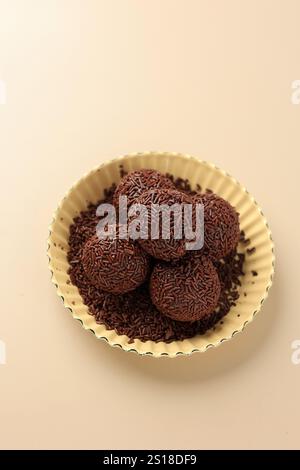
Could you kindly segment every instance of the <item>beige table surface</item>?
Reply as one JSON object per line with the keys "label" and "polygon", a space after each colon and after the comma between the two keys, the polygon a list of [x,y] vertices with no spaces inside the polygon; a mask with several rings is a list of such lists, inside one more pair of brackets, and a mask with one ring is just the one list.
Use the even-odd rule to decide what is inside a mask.
{"label": "beige table surface", "polygon": [[[299,428],[300,365],[293,364],[291,344],[300,337],[299,280],[299,208],[300,106],[291,102],[292,82],[300,78],[300,0],[150,0],[59,0],[0,0],[0,79],[7,95],[0,105],[1,219],[1,294],[0,339],[6,344],[6,364],[0,366],[0,448],[7,448],[274,448],[300,448]],[[46,256],[47,228],[57,203],[71,184],[85,172],[108,158],[130,152],[157,149],[189,153],[216,163],[242,181],[263,207],[274,235],[277,259],[275,283],[262,312],[246,331],[218,349],[189,358],[163,359],[142,358],[113,349],[82,329],[64,308],[50,281]]]}

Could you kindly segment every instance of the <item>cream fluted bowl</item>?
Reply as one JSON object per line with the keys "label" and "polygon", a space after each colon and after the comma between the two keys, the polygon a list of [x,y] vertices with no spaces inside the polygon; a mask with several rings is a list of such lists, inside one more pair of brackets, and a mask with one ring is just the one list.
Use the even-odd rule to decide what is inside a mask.
{"label": "cream fluted bowl", "polygon": [[[254,199],[244,187],[228,174],[214,165],[191,156],[176,153],[158,152],[145,152],[120,157],[106,162],[88,173],[72,186],[58,206],[51,224],[48,240],[48,251],[49,265],[52,275],[52,281],[56,287],[58,295],[62,298],[65,307],[69,309],[73,317],[81,322],[84,328],[94,333],[97,338],[106,340],[110,345],[143,355],[175,357],[181,355],[189,355],[195,352],[205,352],[208,348],[217,346],[230,339],[236,334],[244,330],[245,326],[252,321],[260,309],[269,292],[274,272],[274,247],[270,230],[262,211]],[[77,287],[71,284],[68,273],[69,265],[67,260],[69,228],[76,216],[88,206],[89,202],[96,203],[104,194],[104,190],[120,180],[120,164],[127,171],[145,168],[155,169],[163,173],[169,173],[176,177],[187,178],[194,189],[198,183],[204,189],[209,188],[229,202],[239,212],[241,230],[245,231],[245,237],[251,239],[251,246],[257,249],[251,256],[246,256],[244,267],[245,276],[241,277],[240,296],[237,303],[214,329],[186,340],[169,343],[148,341],[144,342],[137,339],[131,344],[127,336],[117,334],[115,330],[109,330],[102,324],[97,324],[94,317],[89,314],[88,308],[83,302]],[[246,251],[245,246],[241,245],[238,251]],[[251,271],[255,271],[259,274],[254,278]]]}

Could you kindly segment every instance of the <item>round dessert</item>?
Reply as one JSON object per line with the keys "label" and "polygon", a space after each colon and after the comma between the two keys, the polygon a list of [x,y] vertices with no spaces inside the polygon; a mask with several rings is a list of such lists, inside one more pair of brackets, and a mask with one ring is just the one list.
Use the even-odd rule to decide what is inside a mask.
{"label": "round dessert", "polygon": [[151,276],[150,285],[150,292],[152,301],[159,311],[174,320],[189,322],[193,322],[204,318],[213,313],[218,303],[221,291],[221,287],[217,272],[212,263],[208,258],[203,256],[195,259],[185,259],[172,264],[163,263],[159,263],[155,266]]}
{"label": "round dessert", "polygon": [[[155,258],[167,261],[178,259],[185,255],[186,251],[186,240],[184,236],[184,221],[183,204],[192,204],[192,199],[188,195],[173,189],[162,189],[156,188],[145,192],[136,200],[136,204],[142,204],[146,209],[140,225],[140,231],[138,241],[141,247],[149,254]],[[170,207],[176,204],[180,214],[174,213]],[[131,220],[135,220],[137,216],[132,216]]]}
{"label": "round dessert", "polygon": [[86,243],[83,248],[82,258],[82,262],[85,273],[88,278],[93,285],[107,292],[115,294],[122,294],[133,290],[143,283],[147,276],[149,269],[149,256],[142,250],[138,244],[131,240],[125,239],[113,238],[99,239],[95,233]]}
{"label": "round dessert", "polygon": [[149,169],[143,169],[134,171],[133,171],[124,176],[117,187],[114,194],[113,202],[116,208],[120,207],[119,206],[119,196],[127,196],[127,203],[128,207],[135,202],[138,197],[144,192],[150,189],[157,188],[175,188],[174,184],[169,178],[162,174],[157,171]]}
{"label": "round dessert", "polygon": [[235,249],[238,243],[240,236],[239,218],[238,214],[230,204],[222,198],[212,193],[207,193],[205,194],[200,194],[193,197],[193,202],[203,204],[204,208],[204,253],[212,260],[218,260],[228,255],[231,251]]}

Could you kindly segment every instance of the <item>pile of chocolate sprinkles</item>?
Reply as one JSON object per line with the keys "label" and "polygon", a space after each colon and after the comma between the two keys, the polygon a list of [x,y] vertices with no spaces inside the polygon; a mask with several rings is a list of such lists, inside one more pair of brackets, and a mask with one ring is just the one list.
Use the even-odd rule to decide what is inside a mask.
{"label": "pile of chocolate sprinkles", "polygon": [[[136,339],[143,341],[151,340],[156,342],[163,341],[168,343],[177,340],[187,339],[199,334],[203,334],[208,330],[215,327],[216,323],[223,318],[236,303],[239,296],[238,289],[241,284],[240,278],[243,274],[243,266],[245,255],[234,250],[222,260],[218,260],[213,263],[218,273],[221,286],[221,292],[218,304],[213,314],[194,322],[184,322],[174,320],[160,313],[151,302],[149,291],[149,279],[134,291],[124,294],[117,295],[111,294],[93,286],[85,274],[81,260],[83,247],[87,240],[94,235],[99,219],[96,215],[96,210],[99,204],[105,202],[111,204],[116,186],[114,185],[105,191],[104,199],[95,204],[90,204],[87,210],[83,211],[74,221],[70,228],[68,260],[70,265],[69,272],[71,282],[77,286],[84,302],[89,308],[90,314],[94,316],[97,322],[104,325],[109,329],[113,329],[120,335],[127,335],[132,343]],[[195,194],[191,189],[188,180],[171,178],[176,188],[190,195]],[[248,242],[241,231],[241,243],[247,246]],[[125,172],[121,168],[121,175],[124,176]],[[200,186],[196,190],[201,191]]]}

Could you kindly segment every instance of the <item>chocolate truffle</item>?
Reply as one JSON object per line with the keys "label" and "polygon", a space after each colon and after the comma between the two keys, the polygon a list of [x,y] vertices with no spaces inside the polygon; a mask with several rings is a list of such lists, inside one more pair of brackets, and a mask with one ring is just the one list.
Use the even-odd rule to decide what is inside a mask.
{"label": "chocolate truffle", "polygon": [[[141,247],[149,254],[155,258],[160,259],[165,261],[169,261],[180,258],[186,254],[186,241],[184,237],[184,221],[183,204],[192,204],[192,199],[188,195],[173,189],[161,189],[157,188],[144,192],[136,201],[136,203],[145,206],[147,210],[147,214],[140,231],[140,237],[138,241]],[[170,218],[163,216],[164,206],[167,208],[175,204],[179,206],[182,216],[178,217],[170,210]],[[163,236],[164,220],[169,221],[169,231]],[[156,226],[157,232],[157,237],[155,240],[152,234],[154,226]],[[181,232],[181,238],[176,237],[177,232]]]}
{"label": "chocolate truffle", "polygon": [[115,294],[122,294],[133,290],[145,281],[149,268],[149,257],[140,247],[137,243],[131,240],[115,238],[115,239],[108,238],[100,240],[96,234],[88,240],[84,246],[82,256],[82,262],[85,273],[93,285],[107,292]]}
{"label": "chocolate truffle", "polygon": [[193,202],[203,204],[204,208],[204,252],[211,260],[219,260],[227,255],[236,248],[240,237],[239,219],[238,214],[230,204],[222,198],[212,193],[193,196]]}
{"label": "chocolate truffle", "polygon": [[173,319],[179,321],[187,321],[191,322],[199,320],[212,314],[218,303],[221,287],[217,272],[212,263],[208,258],[203,256],[198,258],[180,260],[175,263],[159,263],[155,266],[151,276],[150,285],[150,292],[152,301],[160,312]]}
{"label": "chocolate truffle", "polygon": [[167,177],[157,171],[149,169],[144,169],[133,171],[124,176],[117,187],[114,194],[113,203],[117,209],[119,205],[119,196],[127,196],[127,201],[128,207],[135,202],[138,197],[144,192],[150,189],[159,188],[171,188],[175,189],[173,182]]}

